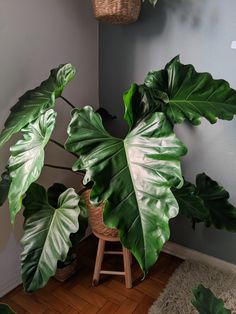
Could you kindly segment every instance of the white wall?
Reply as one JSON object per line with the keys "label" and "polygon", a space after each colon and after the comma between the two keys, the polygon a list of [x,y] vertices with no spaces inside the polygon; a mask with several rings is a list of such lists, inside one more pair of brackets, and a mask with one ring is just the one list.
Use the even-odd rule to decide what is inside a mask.
{"label": "white wall", "polygon": [[[19,0],[0,0],[0,7],[0,127],[2,127],[11,107],[17,102],[17,98],[27,90],[36,87],[40,82],[48,77],[50,69],[62,63],[71,62],[77,69],[77,76],[65,91],[63,95],[76,105],[81,106],[88,104],[98,107],[98,26],[92,15],[91,5],[90,1],[80,0]],[[18,284],[20,279],[20,262],[19,257],[21,249],[19,243],[22,231],[22,216],[18,215],[15,226],[10,226],[7,204],[0,209],[0,296]],[[80,179],[78,175],[63,171],[45,169],[39,181],[47,186],[55,181],[64,183],[69,186],[78,186]],[[70,116],[70,110],[63,102],[58,101],[58,128],[52,136],[63,143],[66,137],[66,129]],[[47,152],[47,162],[70,166],[74,159],[50,143]],[[8,144],[0,153],[0,174],[8,161]]]}

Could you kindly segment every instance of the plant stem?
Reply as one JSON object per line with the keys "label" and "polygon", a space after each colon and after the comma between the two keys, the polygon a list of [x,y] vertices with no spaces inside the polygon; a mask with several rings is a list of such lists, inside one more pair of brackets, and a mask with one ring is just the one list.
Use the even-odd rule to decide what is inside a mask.
{"label": "plant stem", "polygon": [[64,145],[53,139],[50,139],[49,141],[55,144],[67,152],[78,158],[78,155],[72,152],[66,150],[64,146]]}
{"label": "plant stem", "polygon": [[62,166],[58,166],[50,164],[44,164],[44,166],[57,169],[66,170],[73,172],[71,168]]}
{"label": "plant stem", "polygon": [[70,107],[74,109],[75,108],[76,108],[71,102],[64,97],[62,96],[59,97],[64,100]]}
{"label": "plant stem", "polygon": [[65,150],[64,145],[53,139],[50,139],[49,141],[55,144],[61,148]]}
{"label": "plant stem", "polygon": [[56,169],[66,170],[71,172],[75,174],[84,174],[82,175],[86,174],[82,171],[78,171],[74,172],[71,168],[67,167],[54,165],[50,164],[44,164],[44,166]]}

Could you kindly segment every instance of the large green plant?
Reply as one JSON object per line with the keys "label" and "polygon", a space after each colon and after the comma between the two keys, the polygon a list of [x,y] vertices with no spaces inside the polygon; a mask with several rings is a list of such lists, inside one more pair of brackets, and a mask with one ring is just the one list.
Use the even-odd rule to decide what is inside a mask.
{"label": "large green plant", "polygon": [[[197,73],[191,65],[183,65],[176,56],[163,70],[149,73],[143,85],[134,84],[124,95],[125,111],[125,119],[129,126],[129,132],[124,139],[112,137],[104,128],[101,116],[90,107],[76,108],[60,94],[74,76],[75,70],[70,64],[62,65],[51,71],[50,77],[38,87],[22,96],[16,105],[11,109],[11,113],[0,136],[0,146],[9,140],[14,133],[21,132],[23,138],[10,148],[11,155],[8,164],[0,182],[0,205],[8,196],[11,222],[24,204],[24,235],[22,241],[23,251],[21,258],[23,283],[26,291],[33,291],[45,285],[50,277],[54,275],[59,261],[64,261],[72,245],[83,237],[86,227],[86,216],[83,203],[79,197],[80,193],[61,184],[55,184],[46,191],[43,187],[35,183],[40,175],[44,162],[44,149],[49,141],[64,149],[63,145],[51,137],[56,121],[55,101],[57,97],[63,98],[73,109],[65,149],[78,158],[72,169],[84,175],[83,184],[91,188],[91,200],[95,205],[104,202],[104,221],[109,227],[118,228],[122,243],[133,253],[145,274],[156,261],[164,243],[170,237],[169,219],[177,216],[179,210],[194,222],[205,222],[207,226],[212,225],[218,228],[225,228],[231,231],[236,231],[236,209],[228,202],[229,194],[214,181],[204,174],[198,176],[196,186],[183,180],[181,172],[180,158],[187,152],[186,148],[174,133],[174,124],[188,121],[194,125],[198,125],[202,116],[214,124],[217,118],[231,120],[236,112],[236,91],[230,88],[229,84],[222,80],[214,80],[208,73]],[[66,170],[72,170],[67,166],[44,165]]]}

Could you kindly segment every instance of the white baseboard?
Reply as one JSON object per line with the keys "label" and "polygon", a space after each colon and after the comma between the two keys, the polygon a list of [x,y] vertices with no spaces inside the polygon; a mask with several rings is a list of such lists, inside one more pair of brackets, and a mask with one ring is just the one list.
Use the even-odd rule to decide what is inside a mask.
{"label": "white baseboard", "polygon": [[200,252],[180,245],[170,241],[169,241],[164,245],[163,252],[164,252],[175,256],[184,259],[189,259],[198,261],[204,263],[209,264],[220,269],[227,271],[236,273],[236,265],[233,264],[206,254]]}
{"label": "white baseboard", "polygon": [[22,283],[21,277],[19,273],[20,272],[16,272],[18,273],[12,274],[11,278],[7,281],[1,281],[0,286],[0,297],[2,297]]}

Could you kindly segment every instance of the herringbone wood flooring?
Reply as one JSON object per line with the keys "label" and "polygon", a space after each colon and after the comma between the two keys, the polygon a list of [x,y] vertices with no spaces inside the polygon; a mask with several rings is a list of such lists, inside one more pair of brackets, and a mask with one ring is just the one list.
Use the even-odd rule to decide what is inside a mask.
{"label": "herringbone wood flooring", "polygon": [[[102,276],[99,287],[91,287],[92,277],[97,245],[97,240],[91,236],[79,244],[78,250],[79,254],[79,265],[78,272],[71,278],[62,284],[53,278],[52,278],[46,287],[30,295],[23,292],[22,286],[18,287],[0,300],[0,301],[8,304],[19,314],[52,314],[56,313],[71,314],[79,313],[88,314],[98,313],[101,314],[110,314],[114,313],[121,314],[128,314],[130,313],[143,314],[147,313],[148,309],[164,288],[170,276],[182,261],[175,257],[162,253],[158,261],[144,281],[141,280],[142,274],[136,262],[133,263],[132,270],[134,285],[132,289],[125,289],[123,276]],[[105,268],[122,270],[122,257],[116,255],[105,257],[104,264]]]}

